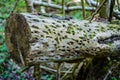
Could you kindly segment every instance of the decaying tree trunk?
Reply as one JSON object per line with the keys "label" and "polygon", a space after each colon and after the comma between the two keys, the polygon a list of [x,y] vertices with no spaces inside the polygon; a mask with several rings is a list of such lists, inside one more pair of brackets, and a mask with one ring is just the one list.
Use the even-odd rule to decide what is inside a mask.
{"label": "decaying tree trunk", "polygon": [[119,26],[117,25],[109,24],[98,22],[93,22],[89,23],[89,21],[85,21],[75,20],[67,18],[55,17],[47,17],[40,15],[30,14],[26,13],[23,13],[19,14],[14,14],[8,19],[7,24],[5,28],[5,32],[6,42],[10,55],[11,53],[11,58],[17,62],[19,64],[21,63],[27,65],[34,65],[42,63],[55,62],[59,63],[66,62],[74,62],[82,60],[87,57],[107,57],[112,55],[116,55],[120,50],[118,49],[120,45],[120,41]]}

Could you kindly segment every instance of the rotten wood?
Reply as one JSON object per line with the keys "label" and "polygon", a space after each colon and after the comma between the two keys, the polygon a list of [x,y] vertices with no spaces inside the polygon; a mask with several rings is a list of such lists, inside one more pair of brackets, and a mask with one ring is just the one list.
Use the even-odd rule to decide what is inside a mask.
{"label": "rotten wood", "polygon": [[[92,39],[90,39],[90,43],[86,43],[86,39],[88,39],[95,36],[99,32],[94,31],[95,26],[99,26],[99,25],[103,26],[107,30],[106,26],[108,25],[105,23],[95,22],[89,23],[89,21],[82,21],[70,19],[64,20],[60,20],[56,18],[47,17],[39,15],[27,14],[28,13],[23,13],[21,14],[14,14],[8,19],[6,28],[5,29],[5,34],[7,46],[12,58],[16,60],[15,61],[19,63],[21,62],[27,64],[25,63],[37,64],[35,63],[46,62],[67,62],[77,60],[82,60],[86,55],[93,56],[93,57],[98,55],[101,56],[107,56],[107,54],[101,55],[103,53],[98,51],[96,51],[92,52],[91,48],[96,48],[95,44],[98,44],[93,42],[92,43]],[[80,31],[83,29],[83,31],[87,31],[83,27],[88,25],[89,26],[88,29],[91,29],[90,26],[93,27],[93,32],[96,33],[92,36],[89,36],[87,32],[83,32]],[[82,43],[80,45],[79,43],[79,39]],[[102,48],[100,46],[100,45],[96,47]],[[86,49],[89,50],[88,52],[85,51]],[[81,30],[76,30],[80,28]],[[107,51],[111,53],[109,50]],[[84,46],[85,48],[81,47]],[[103,50],[101,49],[100,49],[101,51]],[[71,45],[74,44],[76,45]],[[83,55],[84,55],[84,56],[80,56]],[[88,45],[88,49],[87,48]]]}

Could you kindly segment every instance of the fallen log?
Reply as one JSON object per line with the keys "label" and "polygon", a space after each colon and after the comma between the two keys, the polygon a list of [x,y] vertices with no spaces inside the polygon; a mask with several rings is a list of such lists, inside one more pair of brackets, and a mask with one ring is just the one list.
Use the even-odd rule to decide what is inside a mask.
{"label": "fallen log", "polygon": [[30,14],[26,13],[22,13],[20,14],[14,14],[8,19],[7,24],[5,28],[5,35],[7,47],[11,56],[15,61],[19,63],[21,62],[27,64],[35,64],[45,62],[69,62],[82,59],[86,57],[107,57],[113,55],[111,56],[118,54],[120,50],[120,26],[118,25],[105,23],[97,22],[93,22],[89,23],[89,21],[83,20],[64,19],[64,20],[57,18],[47,17],[40,15]]}

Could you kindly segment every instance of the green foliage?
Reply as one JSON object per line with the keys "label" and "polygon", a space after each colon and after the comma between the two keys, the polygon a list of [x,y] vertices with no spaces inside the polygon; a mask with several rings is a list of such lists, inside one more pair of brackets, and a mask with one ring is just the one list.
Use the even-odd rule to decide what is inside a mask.
{"label": "green foliage", "polygon": [[1,0],[0,3],[0,18],[3,18],[4,19],[8,17],[10,12],[10,10],[12,10],[13,5],[14,7],[13,3],[14,5],[14,0]]}
{"label": "green foliage", "polygon": [[82,11],[75,11],[71,14],[74,14],[72,15],[74,19],[83,19],[82,15]]}
{"label": "green foliage", "polygon": [[44,75],[43,77],[42,75],[42,80],[53,80],[54,75]]}
{"label": "green foliage", "polygon": [[9,54],[7,53],[0,53],[0,64],[4,63],[5,61],[9,56]]}
{"label": "green foliage", "polygon": [[112,80],[119,80],[115,77],[113,77]]}
{"label": "green foliage", "polygon": [[[0,75],[3,79],[16,80],[25,80],[24,75],[23,73],[22,73],[18,75],[17,73],[17,69],[16,64],[8,59],[8,61],[7,59],[4,63],[8,66],[6,66],[3,64],[0,65],[1,66],[0,70],[1,68],[1,72]],[[6,68],[2,67],[3,66],[7,67]],[[1,79],[1,78],[0,77],[0,79]]]}
{"label": "green foliage", "polygon": [[[5,19],[9,17],[10,13],[13,9],[15,5],[14,5],[16,1],[17,0],[1,0],[0,3],[0,17],[1,19]],[[15,10],[17,12],[25,11],[26,7],[25,9],[25,5],[24,0],[20,0]]]}
{"label": "green foliage", "polygon": [[26,12],[26,9],[25,0],[19,0],[19,2],[16,8],[15,12]]}

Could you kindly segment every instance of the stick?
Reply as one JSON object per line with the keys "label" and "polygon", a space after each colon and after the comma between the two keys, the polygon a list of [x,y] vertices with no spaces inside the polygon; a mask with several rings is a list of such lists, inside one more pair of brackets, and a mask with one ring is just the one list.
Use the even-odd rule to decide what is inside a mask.
{"label": "stick", "polygon": [[92,15],[91,19],[88,21],[91,22],[92,21],[94,17],[102,7],[105,3],[107,0],[104,0],[96,10]]}

